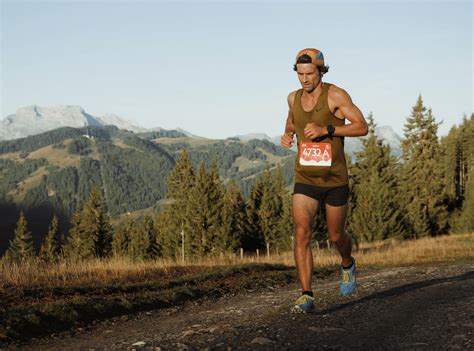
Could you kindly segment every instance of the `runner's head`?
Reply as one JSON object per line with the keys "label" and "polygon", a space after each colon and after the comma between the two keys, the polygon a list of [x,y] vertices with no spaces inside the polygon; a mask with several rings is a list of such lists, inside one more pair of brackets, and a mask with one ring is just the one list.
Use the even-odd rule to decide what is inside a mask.
{"label": "runner's head", "polygon": [[329,67],[324,64],[324,57],[323,53],[319,50],[314,48],[305,48],[307,49],[300,50],[297,55],[295,63],[292,70],[297,71],[298,64],[311,64],[317,66],[320,73],[322,75],[328,72]]}
{"label": "runner's head", "polygon": [[323,75],[328,72],[329,67],[324,65],[324,57],[321,51],[313,48],[307,48],[298,52],[296,58],[296,62],[293,68],[297,73],[301,84],[304,90],[308,92],[313,91],[317,87],[320,82]]}

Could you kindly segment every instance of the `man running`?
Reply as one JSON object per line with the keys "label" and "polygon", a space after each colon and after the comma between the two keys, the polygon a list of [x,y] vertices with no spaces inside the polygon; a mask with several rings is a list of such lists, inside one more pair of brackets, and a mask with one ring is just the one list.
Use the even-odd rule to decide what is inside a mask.
{"label": "man running", "polygon": [[[347,92],[333,84],[322,82],[323,75],[328,72],[329,67],[325,66],[323,53],[313,48],[302,49],[298,54],[293,68],[297,73],[302,88],[289,94],[288,99],[289,111],[284,134],[281,138],[281,145],[287,148],[292,147],[294,134],[296,133],[298,150],[295,162],[295,183],[293,197],[293,218],[295,226],[295,238],[294,253],[296,266],[303,293],[296,301],[292,309],[295,312],[308,312],[314,309],[314,299],[311,284],[313,272],[313,260],[310,244],[312,229],[311,225],[320,204],[325,206],[329,241],[334,243],[341,256],[342,279],[340,290],[342,295],[350,295],[356,289],[356,263],[351,255],[352,247],[352,240],[345,230],[345,223],[348,205],[349,192],[347,167],[344,152],[344,137],[365,136],[368,132],[368,127],[364,117]],[[345,125],[345,119],[350,120],[350,124]]]}

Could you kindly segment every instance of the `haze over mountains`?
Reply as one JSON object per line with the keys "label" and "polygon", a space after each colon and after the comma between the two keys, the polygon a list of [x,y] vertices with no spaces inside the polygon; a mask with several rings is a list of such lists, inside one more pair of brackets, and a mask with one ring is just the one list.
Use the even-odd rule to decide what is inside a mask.
{"label": "haze over mountains", "polygon": [[[46,107],[42,107],[35,105],[23,107],[18,109],[15,114],[11,114],[0,121],[0,140],[8,140],[20,138],[41,133],[58,128],[67,126],[77,128],[89,126],[96,126],[113,125],[119,128],[137,133],[150,132],[164,130],[160,127],[152,128],[145,128],[132,121],[125,119],[114,114],[107,114],[100,116],[94,116],[86,112],[82,107],[74,105],[67,105]],[[386,143],[390,145],[395,155],[400,155],[400,136],[389,126],[378,126],[375,133]],[[250,134],[231,136],[243,141],[248,141],[252,139],[267,140],[277,145],[280,143],[280,135],[271,137],[263,133],[248,133]],[[346,138],[346,152],[351,155],[361,148],[361,142],[359,138]],[[194,135],[180,128],[176,128],[177,131],[191,138],[202,139],[206,138]]]}

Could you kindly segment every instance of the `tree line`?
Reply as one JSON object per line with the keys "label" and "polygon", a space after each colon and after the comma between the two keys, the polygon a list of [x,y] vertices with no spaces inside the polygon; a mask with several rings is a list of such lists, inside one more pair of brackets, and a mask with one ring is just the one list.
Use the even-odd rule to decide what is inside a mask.
{"label": "tree line", "polygon": [[[233,179],[225,183],[220,178],[217,163],[214,159],[207,167],[203,160],[194,168],[188,152],[183,150],[167,180],[166,194],[153,214],[137,219],[128,219],[120,225],[112,227],[102,193],[94,187],[82,208],[75,211],[67,240],[59,232],[56,217],[52,222],[39,251],[39,256],[49,260],[61,257],[77,260],[108,256],[150,259],[161,257],[180,259],[189,259],[237,251],[240,247],[246,251],[263,250],[269,247],[271,252],[279,252],[291,249],[293,229],[291,209],[291,196],[281,167],[266,168],[261,176],[255,177],[246,196]],[[385,240],[390,238],[407,239],[444,234],[454,231],[472,232],[474,228],[474,201],[472,168],[474,164],[474,115],[464,117],[461,125],[452,127],[448,135],[440,139],[437,134],[439,125],[430,109],[425,107],[420,95],[405,123],[401,158],[393,156],[389,145],[385,145],[375,134],[376,124],[372,114],[368,115],[369,135],[362,139],[363,147],[355,156],[355,161],[348,160],[351,193],[346,230],[361,241]],[[22,259],[36,256],[25,218],[21,213],[11,244],[5,255],[5,259]],[[325,241],[324,208],[320,210],[313,232],[316,240]]]}

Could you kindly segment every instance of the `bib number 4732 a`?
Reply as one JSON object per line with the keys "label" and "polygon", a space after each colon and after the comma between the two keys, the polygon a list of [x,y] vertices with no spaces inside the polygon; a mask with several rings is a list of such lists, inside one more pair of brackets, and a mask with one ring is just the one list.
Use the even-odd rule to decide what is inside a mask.
{"label": "bib number 4732 a", "polygon": [[331,166],[332,162],[332,155],[331,144],[329,143],[304,142],[300,144],[299,151],[300,156],[299,161],[300,165],[309,166]]}

